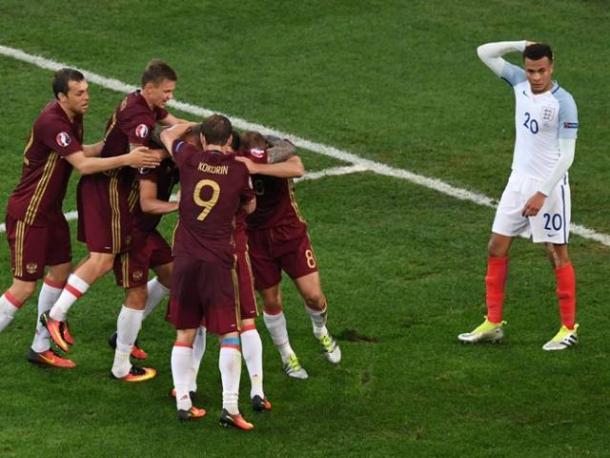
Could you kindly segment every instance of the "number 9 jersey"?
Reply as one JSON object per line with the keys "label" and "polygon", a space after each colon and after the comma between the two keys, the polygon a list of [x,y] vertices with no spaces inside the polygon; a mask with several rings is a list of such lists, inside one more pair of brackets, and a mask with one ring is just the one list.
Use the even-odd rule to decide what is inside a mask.
{"label": "number 9 jersey", "polygon": [[234,247],[233,234],[237,211],[244,204],[254,198],[254,193],[247,168],[244,164],[235,160],[235,155],[210,150],[202,151],[190,144],[178,139],[173,145],[172,152],[180,173],[181,193],[179,208],[179,222],[176,228],[173,248],[174,256],[182,255],[202,260],[223,263],[229,267],[233,267],[234,257]]}

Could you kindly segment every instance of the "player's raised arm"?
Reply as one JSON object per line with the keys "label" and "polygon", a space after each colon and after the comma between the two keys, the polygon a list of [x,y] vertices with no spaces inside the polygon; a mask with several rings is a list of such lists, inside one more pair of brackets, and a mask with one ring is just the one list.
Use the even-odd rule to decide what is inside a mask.
{"label": "player's raised arm", "polygon": [[303,176],[305,169],[299,156],[293,155],[282,162],[262,164],[264,163],[257,163],[246,157],[236,157],[236,160],[244,163],[252,175],[257,174],[277,177],[280,178],[295,178]]}
{"label": "player's raised arm", "polygon": [[158,166],[161,160],[158,154],[145,147],[138,147],[131,151],[130,153],[112,157],[101,158],[97,157],[88,157],[82,150],[66,156],[66,160],[83,175],[92,174],[127,166],[142,168],[153,168]]}
{"label": "player's raised arm", "polygon": [[477,49],[477,54],[481,61],[495,73],[499,77],[504,79],[513,85],[525,79],[523,69],[503,59],[502,56],[511,52],[523,52],[528,43],[527,41],[506,41],[502,42],[494,42],[481,45]]}
{"label": "player's raised arm", "polygon": [[162,144],[169,153],[173,156],[172,147],[174,142],[178,139],[182,138],[187,132],[190,129],[198,124],[189,122],[187,123],[180,123],[173,126],[164,130],[160,134],[160,140]]}

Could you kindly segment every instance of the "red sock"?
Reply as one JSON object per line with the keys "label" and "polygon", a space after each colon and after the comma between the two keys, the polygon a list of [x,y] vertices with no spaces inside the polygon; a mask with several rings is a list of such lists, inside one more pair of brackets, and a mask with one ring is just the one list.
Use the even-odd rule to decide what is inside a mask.
{"label": "red sock", "polygon": [[574,328],[575,323],[576,301],[576,282],[574,269],[572,264],[569,263],[555,270],[556,280],[556,292],[559,302],[560,313],[562,324],[566,326],[570,330]]}
{"label": "red sock", "polygon": [[508,258],[488,257],[487,273],[485,278],[486,284],[486,293],[487,315],[487,319],[493,323],[500,323],[502,320],[502,312],[508,268]]}

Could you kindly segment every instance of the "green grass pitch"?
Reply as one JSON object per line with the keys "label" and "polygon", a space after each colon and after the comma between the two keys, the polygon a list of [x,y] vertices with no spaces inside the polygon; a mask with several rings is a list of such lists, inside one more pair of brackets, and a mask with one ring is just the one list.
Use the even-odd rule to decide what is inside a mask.
{"label": "green grass pitch", "polygon": [[[166,396],[171,386],[169,355],[174,336],[160,309],[144,323],[141,340],[160,376],[140,386],[126,386],[108,378],[113,355],[105,340],[114,330],[122,292],[107,275],[71,311],[77,370],[64,372],[33,367],[24,358],[32,337],[37,306],[32,299],[0,337],[0,456],[361,456],[609,456],[610,384],[608,290],[609,248],[577,236],[571,240],[571,253],[577,274],[581,345],[573,350],[549,355],[540,348],[559,328],[554,279],[542,249],[519,239],[514,247],[506,302],[507,338],[500,346],[461,346],[455,337],[478,323],[484,313],[485,250],[494,211],[404,181],[367,172],[299,182],[296,195],[308,221],[330,305],[329,328],[339,339],[345,357],[339,367],[330,367],[320,353],[301,303],[288,280],[284,290],[291,341],[311,379],[304,382],[287,379],[261,319],[259,326],[264,345],[265,389],[274,407],[270,414],[256,415],[249,409],[247,372],[242,370],[242,411],[257,427],[251,434],[221,429],[216,422],[221,407],[216,341],[210,337],[198,384],[209,416],[194,424],[177,424],[174,403]],[[572,172],[573,221],[609,235],[610,167],[608,152],[610,125],[607,64],[610,59],[610,9],[604,0],[534,2],[521,0],[407,1],[272,1],[178,2],[111,0],[88,2],[2,0],[0,4],[0,43],[134,84],[151,57],[165,58],[180,74],[176,98],[355,153],[361,157],[443,180],[451,184],[498,198],[509,172],[514,136],[512,91],[477,60],[475,46],[488,41],[525,39],[550,42],[556,50],[555,78],[576,97],[581,125]],[[19,177],[24,143],[34,118],[50,97],[50,72],[0,55],[1,209]],[[91,106],[85,122],[86,141],[97,141],[121,94],[91,84]],[[308,171],[348,164],[300,149]],[[0,288],[11,284],[5,234],[0,234]],[[75,173],[63,209],[75,210]],[[74,261],[85,255],[82,245],[74,241]],[[175,219],[165,219],[162,230],[169,235]]]}

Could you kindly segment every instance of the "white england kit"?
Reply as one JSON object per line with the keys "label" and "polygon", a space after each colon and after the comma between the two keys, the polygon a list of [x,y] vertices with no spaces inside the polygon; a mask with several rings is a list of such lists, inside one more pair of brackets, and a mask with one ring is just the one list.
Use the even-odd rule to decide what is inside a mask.
{"label": "white england kit", "polygon": [[[545,243],[564,244],[568,242],[571,213],[570,189],[567,172],[552,189],[545,190],[544,185],[553,174],[560,157],[559,139],[576,139],[578,124],[576,106],[572,96],[555,82],[549,91],[533,95],[523,69],[506,61],[499,75],[513,87],[516,101],[515,108],[515,120],[516,136],[511,174],[498,206],[491,232],[507,236],[532,236],[534,243]],[[537,216],[523,217],[522,212],[526,201],[539,191],[548,196]]]}

